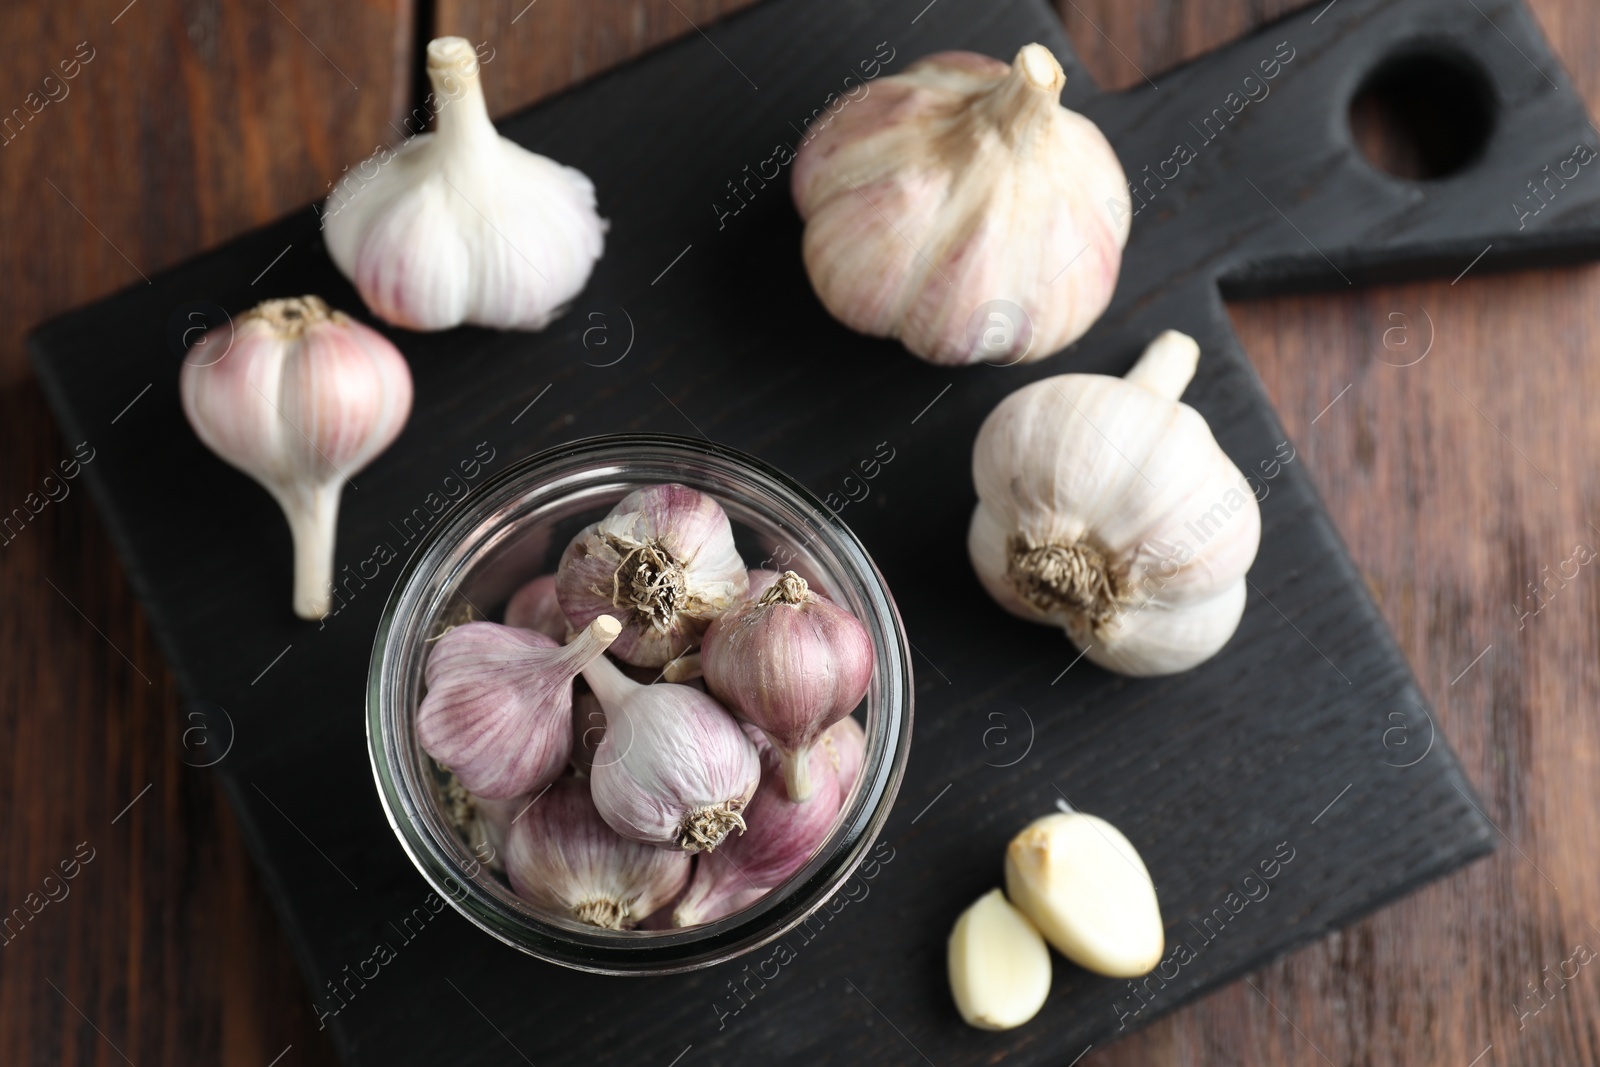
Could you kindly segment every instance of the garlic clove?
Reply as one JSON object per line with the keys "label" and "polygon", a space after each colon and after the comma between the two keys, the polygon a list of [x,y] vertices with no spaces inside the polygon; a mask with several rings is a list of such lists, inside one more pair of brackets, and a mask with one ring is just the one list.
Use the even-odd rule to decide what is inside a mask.
{"label": "garlic clove", "polygon": [[598,698],[589,690],[574,691],[572,710],[572,745],[570,761],[574,772],[582,776],[587,776],[591,773],[595,755],[604,736],[606,725],[603,709]]}
{"label": "garlic clove", "polygon": [[545,575],[536,578],[523,585],[512,595],[505,610],[504,625],[537,631],[559,642],[565,642],[572,630],[558,603],[555,575]]}
{"label": "garlic clove", "polygon": [[749,598],[714,620],[706,632],[700,660],[709,691],[740,717],[762,729],[782,755],[784,776],[792,799],[802,800],[811,794],[808,753],[824,730],[850,713],[862,700],[870,683],[874,662],[874,648],[865,627],[848,612],[810,591],[804,579],[789,570],[757,598]]}
{"label": "garlic clove", "polygon": [[466,323],[503,329],[541,330],[581,291],[602,251],[606,224],[596,213],[594,186],[581,172],[528,151],[497,134],[485,107],[477,57],[469,41],[447,36],[428,43],[427,69],[437,110],[436,133],[416,135],[395,153],[386,148],[341,179],[323,208],[323,228],[329,254],[375,314],[396,325],[422,330],[442,330]]}
{"label": "garlic clove", "polygon": [[225,461],[249,475],[274,496],[289,522],[294,544],[294,611],[304,619],[322,618],[332,607],[334,547],[342,483],[364,468],[398,436],[409,415],[413,393],[410,369],[396,348],[379,333],[328,307],[318,296],[265,301],[233,322],[231,342],[221,359],[207,365],[185,362],[179,378],[184,414],[202,442]]}
{"label": "garlic clove", "polygon": [[1006,609],[1029,620],[1060,625],[1088,659],[1104,667],[1131,675],[1161,675],[1189,669],[1214,655],[1230,639],[1242,615],[1248,571],[1260,542],[1260,513],[1251,485],[1218,445],[1202,415],[1178,400],[1194,372],[1199,350],[1191,339],[1170,330],[1157,339],[1125,379],[1076,373],[1044,379],[1011,394],[988,415],[973,447],[973,477],[979,500],[969,529],[968,552],[984,588]]}
{"label": "garlic clove", "polygon": [[1112,977],[1135,977],[1149,972],[1160,961],[1164,948],[1164,929],[1153,883],[1138,853],[1124,835],[1104,819],[1077,812],[1048,815],[1029,825],[1009,843],[1005,861],[1006,894],[1056,949],[1086,969]]}
{"label": "garlic clove", "polygon": [[698,642],[710,620],[730,608],[746,592],[748,577],[735,546],[729,518],[712,497],[678,484],[648,486],[625,496],[604,519],[580,532],[564,552],[557,571],[557,594],[563,611],[574,626],[581,626],[601,614],[617,614],[625,626],[611,652],[630,665],[660,668]]}
{"label": "garlic clove", "polygon": [[476,796],[471,798],[475,816],[471,845],[476,855],[483,855],[483,849],[488,849],[485,865],[494,870],[503,870],[506,842],[513,820],[528,807],[534,798],[525,794],[499,799]]}
{"label": "garlic clove", "polygon": [[586,665],[582,673],[604,708],[606,729],[593,758],[591,777],[595,805],[606,822],[620,834],[633,840],[686,851],[714,850],[732,833],[746,829],[742,815],[762,776],[756,747],[733,718],[710,696],[690,686],[667,683],[640,685],[627,677],[603,655]]}
{"label": "garlic clove", "polygon": [[830,755],[830,761],[840,785],[842,796],[847,797],[859,776],[863,764],[866,739],[863,725],[852,716],[847,716],[827,729],[822,739]]}
{"label": "garlic clove", "polygon": [[1026,916],[1006,900],[1000,889],[993,889],[968,907],[956,921],[948,942],[947,959],[948,976],[953,998],[964,1021],[975,1028],[997,1031],[1019,1027],[1035,1016],[1048,998],[1052,975],[1051,961],[1043,938]]}
{"label": "garlic clove", "polygon": [[699,653],[687,653],[679,656],[668,662],[662,670],[662,676],[666,681],[674,683],[683,683],[702,678],[703,670]]}
{"label": "garlic clove", "polygon": [[514,892],[531,903],[580,922],[607,929],[630,929],[679,894],[689,874],[690,857],[683,853],[660,849],[622,838],[603,821],[591,800],[591,782],[580,777],[558,780],[513,823],[506,842],[505,867]]}
{"label": "garlic clove", "polygon": [[688,926],[709,922],[738,910],[749,898],[779,886],[807,863],[826,839],[840,810],[841,790],[823,746],[810,750],[811,780],[817,785],[809,799],[799,802],[790,800],[777,751],[769,748],[762,756],[762,781],[744,812],[746,832],[725,842],[720,848],[699,858],[687,892],[674,908],[673,925]]}
{"label": "garlic clove", "polygon": [[[1094,123],[1058,103],[1066,75],[1047,48],[1029,43],[1010,65],[966,51],[928,55],[900,74],[878,79],[869,95],[812,128],[793,165],[793,195],[805,227],[803,246],[806,269],[820,301],[836,319],[861,333],[898,338],[914,354],[938,364],[1013,363],[1043,359],[1083,335],[1111,301],[1131,220],[1127,182],[1113,150]],[[993,317],[976,317],[986,303],[1006,301],[1027,316],[1022,323],[1003,313],[998,341]]]}
{"label": "garlic clove", "polygon": [[572,741],[572,679],[590,662],[601,657],[621,628],[615,618],[602,615],[564,647],[539,633],[486,622],[474,622],[456,627],[438,639],[425,666],[426,693],[418,709],[416,727],[420,744],[433,758],[451,770],[474,795],[492,799],[534,792],[560,775],[568,763]]}

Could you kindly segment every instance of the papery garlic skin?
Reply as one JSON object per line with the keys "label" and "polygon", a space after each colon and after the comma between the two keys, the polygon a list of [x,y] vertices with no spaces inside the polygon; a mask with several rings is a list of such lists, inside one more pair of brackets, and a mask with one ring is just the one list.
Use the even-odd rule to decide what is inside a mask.
{"label": "papery garlic skin", "polygon": [[994,888],[965,910],[954,925],[947,947],[947,967],[952,996],[964,1021],[975,1028],[996,1031],[1018,1027],[1033,1018],[1047,1000],[1053,971],[1045,941],[1029,919]]}
{"label": "papery garlic skin", "polygon": [[582,673],[603,706],[607,728],[595,754],[590,774],[594,803],[607,824],[625,837],[669,849],[714,851],[730,833],[745,830],[742,813],[757,789],[761,774],[756,748],[737,722],[710,696],[690,686],[665,683],[642,685],[629,679],[605,657],[598,657]]}
{"label": "papery garlic skin", "polygon": [[625,496],[603,520],[580,531],[564,552],[557,570],[557,593],[561,607],[573,626],[582,626],[602,614],[616,614],[625,626],[611,652],[627,663],[643,667],[661,667],[696,644],[711,619],[732,607],[746,592],[748,577],[735,546],[729,518],[712,497],[679,484],[646,486]]}
{"label": "papery garlic skin", "polygon": [[984,421],[973,448],[973,476],[979,499],[969,530],[969,555],[984,587],[1004,608],[1026,619],[1060,625],[1089,660],[1118,673],[1140,676],[1171,674],[1192,668],[1215,654],[1231,638],[1243,613],[1247,574],[1260,542],[1260,510],[1248,482],[1216,442],[1203,416],[1178,400],[1194,371],[1199,349],[1187,336],[1170,331],[1157,338],[1125,379],[1075,373],[1040,380],[1008,396]]}
{"label": "papery garlic skin", "polygon": [[[830,314],[857,332],[899,339],[914,354],[937,364],[1018,363],[1044,358],[1082,336],[1110,303],[1131,221],[1127,181],[1114,152],[1093,121],[1058,104],[1066,76],[1048,48],[1029,43],[1010,65],[970,52],[939,52],[874,83],[870,94],[827,119],[800,150],[794,163],[793,195],[805,227],[802,251],[812,286]],[[973,324],[979,306],[998,299],[1019,306],[1028,318],[1003,339],[985,336],[988,320]]]}
{"label": "papery garlic skin", "polygon": [[335,310],[315,296],[266,301],[232,322],[231,345],[213,337],[204,343],[225,349],[224,355],[211,364],[185,363],[179,376],[183,412],[201,441],[212,451],[270,491],[289,521],[294,545],[294,611],[305,620],[324,617],[331,607],[334,550],[341,487],[394,441],[409,416],[413,394],[410,369],[396,348],[381,334]]}
{"label": "papery garlic skin", "polygon": [[863,700],[871,680],[875,653],[866,628],[850,613],[810,591],[805,580],[789,570],[757,597],[748,599],[714,620],[705,634],[700,663],[710,692],[742,719],[761,728],[783,756],[784,775],[792,799],[804,800],[812,790],[807,753],[827,728],[849,714]]}
{"label": "papery garlic skin", "polygon": [[1025,828],[1008,845],[1005,861],[1006,893],[1053,947],[1084,968],[1106,976],[1132,978],[1148,973],[1161,959],[1164,949],[1164,928],[1153,883],[1136,849],[1117,828],[1096,816],[1073,812],[1044,816]]}
{"label": "papery garlic skin", "polygon": [[607,826],[592,803],[590,782],[570,777],[556,782],[514,822],[506,842],[505,867],[514,891],[526,901],[587,924],[607,929],[629,929],[678,895],[690,873],[690,856],[624,839]]}
{"label": "papery garlic skin", "polygon": [[737,910],[750,894],[775,889],[803,866],[827,838],[840,809],[842,793],[827,751],[818,745],[808,753],[814,790],[805,802],[791,801],[782,773],[780,756],[774,748],[763,754],[762,781],[744,812],[746,832],[699,858],[688,888],[674,909],[673,924],[682,927],[713,921]]}
{"label": "papery garlic skin", "polygon": [[555,575],[544,575],[527,582],[514,593],[508,602],[504,615],[504,625],[533,630],[560,642],[564,642],[572,629],[560,607],[556,592]]}
{"label": "papery garlic skin", "polygon": [[462,37],[441,37],[428,43],[427,70],[438,105],[435,133],[415,136],[394,154],[386,149],[341,179],[323,208],[324,234],[330,258],[354,284],[373,313],[396,325],[419,330],[443,330],[465,323],[502,329],[542,330],[581,291],[602,251],[606,224],[596,212],[594,186],[580,171],[531,152],[498,135],[487,114],[474,47]]}
{"label": "papery garlic skin", "polygon": [[564,647],[537,632],[486,622],[473,622],[452,629],[437,640],[425,664],[426,693],[417,711],[416,728],[420,744],[435,760],[449,768],[474,795],[494,799],[535,792],[565,771],[572,746],[572,679],[612,643],[621,627],[613,617],[599,617]]}

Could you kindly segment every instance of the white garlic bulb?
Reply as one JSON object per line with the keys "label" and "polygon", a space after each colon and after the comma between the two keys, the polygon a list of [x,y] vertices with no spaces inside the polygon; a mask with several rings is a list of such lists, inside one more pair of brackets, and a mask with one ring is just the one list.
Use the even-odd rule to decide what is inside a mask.
{"label": "white garlic bulb", "polygon": [[[874,83],[871,93],[829,119],[796,155],[792,190],[804,227],[804,262],[817,296],[835,318],[861,333],[898,338],[914,354],[938,364],[1013,363],[1042,359],[1082,336],[1105,309],[1112,297],[1131,220],[1126,179],[1114,152],[1094,122],[1058,104],[1066,76],[1048,48],[1029,43],[1010,65],[970,52],[937,53]],[[982,312],[999,301],[1001,322]]]}
{"label": "white garlic bulb", "polygon": [[531,152],[498,135],[486,110],[475,51],[463,37],[442,37],[429,42],[426,65],[438,107],[435,133],[416,136],[395,153],[385,149],[342,179],[328,199],[323,214],[326,245],[335,265],[352,281],[373,313],[396,325],[421,330],[443,330],[465,323],[504,329],[538,330],[549,324],[582,289],[602,251],[606,225],[596,212],[594,186],[582,172]]}
{"label": "white garlic bulb", "polygon": [[316,296],[265,301],[233,322],[231,342],[214,341],[225,354],[211,363],[185,363],[179,378],[184,413],[200,440],[216,454],[257,481],[273,495],[288,519],[294,543],[294,611],[304,619],[322,618],[332,607],[334,550],[340,494],[345,481],[363,469],[397,437],[409,416],[413,393],[409,367],[396,348],[378,332],[334,310]]}
{"label": "white garlic bulb", "polygon": [[1194,667],[1220,650],[1238,626],[1246,598],[1246,575],[1260,542],[1260,513],[1249,483],[1216,442],[1202,415],[1177,400],[1193,375],[1200,350],[1191,337],[1169,330],[1156,339],[1125,378],[1074,373],[1040,380],[1010,395],[986,418],[974,445],[973,476],[979,500],[969,531],[969,555],[983,585],[1004,608],[1029,620],[1060,625],[1089,660],[1118,673],[1140,676],[1171,674]]}

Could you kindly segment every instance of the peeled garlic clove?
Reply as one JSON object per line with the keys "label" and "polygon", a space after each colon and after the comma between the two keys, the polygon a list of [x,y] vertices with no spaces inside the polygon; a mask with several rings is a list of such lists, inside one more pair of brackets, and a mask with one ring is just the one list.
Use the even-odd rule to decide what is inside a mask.
{"label": "peeled garlic clove", "polygon": [[591,783],[583,778],[557,780],[513,825],[506,844],[505,867],[514,892],[531,903],[590,925],[608,929],[629,929],[668,902],[681,890],[689,874],[689,856],[624,839],[607,826],[591,801]]}
{"label": "peeled garlic clove", "polygon": [[540,633],[486,622],[474,622],[456,627],[440,637],[429,656],[425,670],[427,692],[417,712],[416,730],[423,749],[453,772],[468,790],[480,797],[503,798],[536,791],[560,775],[568,763],[572,741],[572,679],[614,640],[620,628],[615,619],[602,615],[563,648]]}
{"label": "peeled garlic clove", "polygon": [[753,892],[764,892],[778,886],[803,867],[828,836],[840,809],[841,791],[823,746],[816,746],[809,754],[814,792],[805,802],[790,801],[781,770],[781,759],[773,748],[762,756],[762,781],[743,813],[746,825],[744,834],[730,839],[714,852],[700,856],[687,891],[674,909],[673,921],[675,926],[691,926],[711,921],[736,911],[735,903]]}
{"label": "peeled garlic clove", "polygon": [[630,665],[660,668],[698,642],[710,620],[730,608],[745,592],[748,580],[726,514],[712,497],[678,484],[647,486],[624,497],[604,519],[580,532],[564,552],[557,571],[557,593],[561,607],[573,626],[582,626],[601,614],[616,614],[625,626],[611,652]]}
{"label": "peeled garlic clove", "polygon": [[531,152],[498,135],[487,114],[475,51],[463,37],[442,37],[428,43],[427,68],[437,112],[435,133],[413,136],[397,153],[385,149],[342,178],[323,208],[323,230],[329,254],[375,314],[396,325],[421,330],[442,330],[466,323],[502,329],[540,330],[581,291],[602,251],[606,223],[596,214],[594,186],[581,172]]}
{"label": "peeled garlic clove", "polygon": [[1058,951],[1090,971],[1113,977],[1135,977],[1149,972],[1160,961],[1164,947],[1164,930],[1154,886],[1137,851],[1121,832],[1102,818],[1075,812],[1048,815],[1033,822],[1009,843],[1005,861],[1006,894]]}
{"label": "peeled garlic clove", "polygon": [[1011,394],[985,419],[973,449],[973,476],[979,500],[969,531],[969,554],[982,584],[1002,606],[1023,618],[1062,626],[1091,662],[1130,675],[1163,675],[1192,668],[1217,652],[1236,630],[1245,602],[1246,576],[1260,542],[1260,513],[1250,485],[1217,443],[1202,415],[1178,400],[1194,372],[1199,351],[1193,339],[1170,330],[1157,338],[1125,379],[1078,373],[1043,379]]}
{"label": "peeled garlic clove", "polygon": [[849,714],[862,701],[871,679],[875,654],[866,628],[848,612],[811,592],[799,574],[789,570],[757,598],[748,599],[714,620],[704,638],[700,661],[709,690],[739,716],[762,729],[783,756],[784,777],[792,799],[804,800],[812,791],[807,754],[825,729]]}
{"label": "peeled garlic clove", "polygon": [[545,575],[534,579],[520,587],[511,597],[505,610],[504,625],[537,631],[559,642],[565,642],[571,629],[557,599],[555,575]]}
{"label": "peeled garlic clove", "polygon": [[1047,1000],[1053,971],[1045,941],[1031,921],[1008,901],[999,889],[993,889],[967,908],[958,919],[948,941],[947,966],[952,994],[964,1022],[976,1028],[995,1031],[1015,1028],[1032,1019]]}
{"label": "peeled garlic clove", "polygon": [[[805,226],[804,261],[817,296],[835,318],[861,333],[898,338],[912,353],[937,364],[1012,363],[1043,359],[1083,335],[1111,301],[1131,220],[1127,182],[1113,150],[1092,121],[1059,105],[1065,75],[1048,48],[1029,43],[1010,65],[970,52],[937,53],[874,83],[871,92],[815,128],[794,161],[793,194]],[[976,314],[992,301],[1007,301],[1026,314],[1025,322]]]}
{"label": "peeled garlic clove", "polygon": [[332,605],[333,564],[339,500],[343,483],[366,466],[394,440],[406,422],[412,402],[412,380],[406,361],[386,338],[312,296],[266,301],[233,321],[231,343],[211,339],[225,354],[211,364],[185,362],[179,378],[184,414],[202,442],[220,457],[253,478],[273,495],[289,520],[294,546],[294,611],[304,619],[326,616]]}
{"label": "peeled garlic clove", "polygon": [[835,775],[840,785],[842,796],[847,796],[853,787],[863,765],[866,740],[863,726],[853,716],[846,716],[828,729],[823,736],[823,741],[827,748]]}
{"label": "peeled garlic clove", "polygon": [[745,830],[743,813],[762,777],[756,747],[729,714],[709,696],[690,686],[667,683],[639,685],[603,656],[592,661],[582,673],[603,706],[607,728],[595,754],[590,774],[594,803],[607,824],[629,839],[686,851],[715,850],[731,832]]}

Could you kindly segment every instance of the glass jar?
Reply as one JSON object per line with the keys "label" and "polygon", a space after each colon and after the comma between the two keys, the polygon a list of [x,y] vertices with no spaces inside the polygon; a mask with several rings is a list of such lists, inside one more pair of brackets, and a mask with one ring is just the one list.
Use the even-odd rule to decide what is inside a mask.
{"label": "glass jar", "polygon": [[[890,813],[909,756],[913,691],[907,639],[891,595],[870,557],[850,530],[807,489],[758,459],[705,441],[663,435],[616,435],[578,441],[529,457],[477,488],[432,529],[407,565],[384,609],[374,645],[367,692],[367,742],[381,801],[399,842],[432,888],[478,927],[515,948],[549,961],[582,970],[613,974],[665,974],[707,967],[766,944],[804,921],[836,893],[867,855]],[[793,569],[864,623],[875,648],[875,669],[864,703],[866,744],[861,771],[826,842],[802,869],[751,906],[720,920],[695,927],[657,931],[607,931],[553,915],[516,897],[505,880],[480,862],[450,817],[436,766],[417,741],[415,724],[429,639],[463,618],[498,618],[511,593],[533,577],[552,572],[570,538],[636,488],[666,482],[683,484],[713,496],[730,516],[741,555],[750,568]]]}

